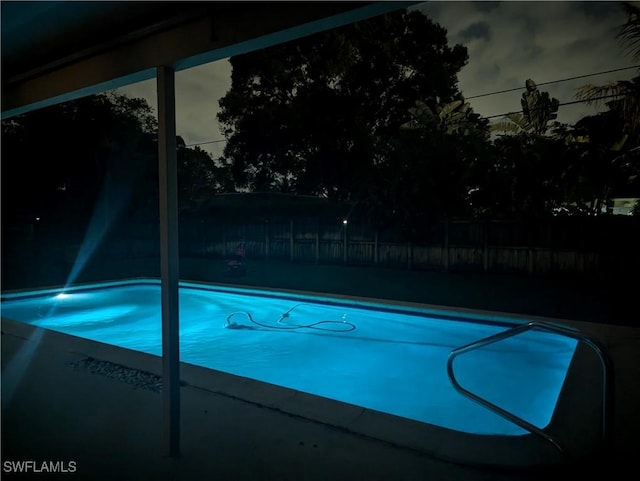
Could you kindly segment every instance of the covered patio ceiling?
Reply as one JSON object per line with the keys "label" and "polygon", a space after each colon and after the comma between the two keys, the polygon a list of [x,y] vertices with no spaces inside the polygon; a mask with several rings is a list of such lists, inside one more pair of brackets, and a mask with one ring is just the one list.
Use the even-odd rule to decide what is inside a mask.
{"label": "covered patio ceiling", "polygon": [[77,1],[2,1],[1,6],[2,100],[2,119],[39,108],[153,78],[157,66],[164,65],[179,71],[364,19],[416,3],[412,2],[141,2],[115,1],[109,2]]}

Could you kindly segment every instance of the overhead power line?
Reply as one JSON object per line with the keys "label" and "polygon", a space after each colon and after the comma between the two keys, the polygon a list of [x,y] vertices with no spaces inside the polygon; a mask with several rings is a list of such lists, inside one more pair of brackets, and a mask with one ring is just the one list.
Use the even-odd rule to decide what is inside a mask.
{"label": "overhead power line", "polygon": [[[628,67],[620,68],[600,72],[582,75],[568,78],[545,82],[536,84],[537,86],[541,86],[573,80],[594,76],[626,70],[632,69],[636,69],[640,68],[640,66],[632,66]],[[518,88],[513,88],[466,97],[464,98],[467,100],[477,98],[505,93],[524,89],[521,87],[516,87]]]}
{"label": "overhead power line", "polygon": [[216,139],[218,140],[214,140],[202,142],[187,144],[185,144],[185,147],[197,146],[202,145],[216,143],[222,142],[226,142],[226,139]]}

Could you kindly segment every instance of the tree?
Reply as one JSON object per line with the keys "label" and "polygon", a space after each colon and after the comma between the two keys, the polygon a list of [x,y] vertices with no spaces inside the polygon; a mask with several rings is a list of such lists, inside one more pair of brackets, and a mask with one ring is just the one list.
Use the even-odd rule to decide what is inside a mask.
{"label": "tree", "polygon": [[521,101],[522,113],[518,112],[513,112],[505,115],[503,120],[495,123],[491,126],[491,130],[495,132],[512,133],[527,133],[540,136],[546,134],[549,128],[549,122],[557,117],[557,112],[559,104],[558,100],[554,98],[550,98],[548,92],[540,92],[532,79],[527,79],[525,83],[526,90],[522,95]]}
{"label": "tree", "polygon": [[476,210],[484,214],[499,217],[514,217],[527,218],[549,216],[562,201],[562,174],[567,159],[565,142],[554,133],[565,126],[555,121],[552,125],[548,123],[556,118],[559,101],[550,97],[547,92],[540,92],[532,79],[527,79],[525,83],[526,89],[521,98],[522,111],[507,114],[499,121],[491,124],[490,130],[498,135],[493,139],[490,154],[481,159],[474,172],[478,185],[471,197]]}
{"label": "tree", "polygon": [[566,200],[573,212],[599,216],[607,210],[605,209],[615,192],[625,192],[629,183],[629,179],[634,177],[634,162],[630,161],[636,154],[634,150],[629,152],[614,148],[619,142],[624,123],[616,111],[610,110],[579,120],[566,134],[565,139],[571,160],[565,173],[565,184]]}
{"label": "tree", "polygon": [[[636,77],[628,81],[618,81],[599,86],[591,85],[586,85],[577,90],[576,98],[595,105],[602,104],[606,105],[609,110],[608,119],[613,121],[618,127],[617,132],[608,138],[608,146],[596,145],[595,150],[600,153],[600,158],[608,158],[610,162],[599,162],[608,173],[607,179],[617,178],[617,188],[635,195],[640,195],[640,159],[637,152],[640,147],[640,77]],[[640,62],[640,9],[638,5],[626,2],[622,4],[627,16],[627,20],[621,27],[617,35],[618,39],[636,63]],[[598,196],[599,203],[607,201],[614,187],[608,183],[602,194]],[[589,142],[592,135],[598,135],[597,131],[592,130],[586,137]]]}
{"label": "tree", "polygon": [[217,166],[209,154],[197,146],[190,148],[186,146],[182,137],[177,138],[178,186],[178,196],[180,207],[197,206],[218,193],[232,190],[233,181],[229,171],[225,166]]}
{"label": "tree", "polygon": [[629,81],[618,81],[608,84],[600,86],[587,85],[582,87],[577,91],[576,96],[577,100],[585,100],[587,104],[597,105],[608,99],[605,104],[610,110],[615,111],[624,122],[623,128],[622,128],[615,144],[620,151],[627,143],[632,144],[638,144],[640,132],[640,77],[636,77]]}
{"label": "tree", "polygon": [[499,121],[495,122],[490,125],[490,130],[499,134],[499,135],[516,134],[531,134],[533,131],[533,127],[525,116],[519,112],[512,112],[507,114]]}
{"label": "tree", "polygon": [[[158,211],[157,121],[152,109],[144,99],[127,97],[113,91],[52,106],[2,122],[3,134],[3,196],[12,191],[12,207],[5,218],[28,219],[41,218],[42,222],[53,221],[53,216],[63,224],[71,222],[80,225],[94,215],[98,202],[104,203],[112,216],[127,205],[126,214],[156,218]],[[226,166],[217,166],[209,154],[197,147],[189,149],[179,137],[177,145],[179,196],[181,206],[197,203],[214,194],[229,188],[230,178]],[[17,192],[7,186],[9,182],[22,185]]]}
{"label": "tree", "polygon": [[[629,81],[618,81],[599,86],[593,85],[586,85],[578,89],[575,96],[579,100],[583,100],[592,105],[603,104],[618,114],[625,124],[617,145],[620,150],[628,140],[636,146],[640,135],[640,77],[636,77]],[[617,38],[631,56],[632,60],[636,63],[640,63],[640,6],[626,2],[622,4],[627,15],[627,19],[618,32]]]}
{"label": "tree", "polygon": [[243,189],[254,191],[268,190],[324,196],[335,199],[356,201],[375,194],[385,173],[401,167],[396,150],[400,126],[412,119],[409,110],[419,100],[449,102],[459,97],[456,75],[467,61],[466,49],[458,45],[451,48],[447,45],[446,31],[419,12],[399,11],[292,42],[232,58],[232,88],[220,101],[221,111],[218,117],[227,141],[224,157],[230,163],[235,181]]}
{"label": "tree", "polygon": [[[3,121],[3,202],[12,205],[5,218],[12,221],[21,219],[32,221],[37,217],[44,223],[81,226],[93,216],[98,201],[108,200],[111,205],[123,205],[134,197],[145,199],[144,189],[140,188],[140,180],[149,178],[149,172],[157,171],[157,149],[155,125],[151,110],[144,100],[132,99],[114,94],[102,94],[86,97],[38,110]],[[19,189],[9,188],[8,184],[19,185]],[[157,175],[154,179],[157,193]],[[11,202],[5,202],[10,194]]]}
{"label": "tree", "polygon": [[450,135],[468,136],[473,134],[485,136],[487,132],[487,121],[481,119],[479,114],[475,114],[471,108],[469,103],[459,99],[445,104],[435,103],[434,107],[428,105],[422,101],[415,101],[415,107],[409,109],[412,119],[400,127],[404,129],[438,129]]}
{"label": "tree", "polygon": [[468,103],[461,98],[445,103],[439,103],[437,98],[426,101],[416,101],[415,106],[409,109],[411,120],[400,127],[400,133],[394,141],[393,161],[380,166],[379,183],[384,187],[379,193],[384,195],[383,199],[373,194],[369,198],[377,200],[374,218],[379,222],[386,220],[385,204],[394,206],[393,217],[400,217],[409,237],[419,237],[429,230],[433,222],[445,216],[460,216],[469,215],[473,212],[469,194],[473,187],[472,179],[473,169],[479,158],[485,155],[488,144],[488,122],[473,112]]}
{"label": "tree", "polygon": [[472,180],[477,186],[472,193],[471,200],[475,214],[501,218],[539,218],[549,216],[564,200],[563,176],[568,160],[566,146],[562,140],[548,136],[538,136],[522,132],[518,134],[500,136],[494,140],[487,154],[480,157],[472,172]]}
{"label": "tree", "polygon": [[523,114],[525,118],[531,126],[534,133],[538,135],[544,134],[547,130],[548,122],[556,118],[559,102],[556,98],[550,98],[548,92],[540,92],[532,79],[528,79],[525,83],[526,91],[522,96],[521,102]]}

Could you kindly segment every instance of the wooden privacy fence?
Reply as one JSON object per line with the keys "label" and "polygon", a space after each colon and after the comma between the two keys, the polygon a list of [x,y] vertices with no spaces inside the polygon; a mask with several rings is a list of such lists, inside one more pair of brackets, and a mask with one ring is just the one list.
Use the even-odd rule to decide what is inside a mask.
{"label": "wooden privacy fence", "polygon": [[[526,223],[511,221],[452,219],[435,224],[429,234],[418,242],[399,241],[397,232],[377,230],[367,224],[332,222],[308,218],[221,223],[202,219],[190,219],[180,224],[180,253],[187,257],[226,257],[233,253],[238,242],[244,241],[247,258],[283,260],[302,263],[368,265],[401,268],[458,272],[547,273],[556,272],[583,273],[640,268],[638,249],[640,242],[640,229],[638,218],[606,218],[552,219],[544,222]],[[118,257],[139,257],[158,254],[157,225],[129,225],[125,234],[108,243],[111,255]]]}

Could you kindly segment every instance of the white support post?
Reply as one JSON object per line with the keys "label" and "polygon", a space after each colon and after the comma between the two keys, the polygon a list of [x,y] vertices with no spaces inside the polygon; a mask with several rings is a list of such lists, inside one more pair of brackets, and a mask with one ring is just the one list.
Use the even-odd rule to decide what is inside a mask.
{"label": "white support post", "polygon": [[169,457],[179,457],[180,431],[179,317],[179,298],[178,294],[179,274],[177,186],[176,126],[175,113],[175,71],[172,67],[162,66],[157,68],[158,124],[160,232],[161,288],[162,328],[163,412],[163,439],[165,455]]}

